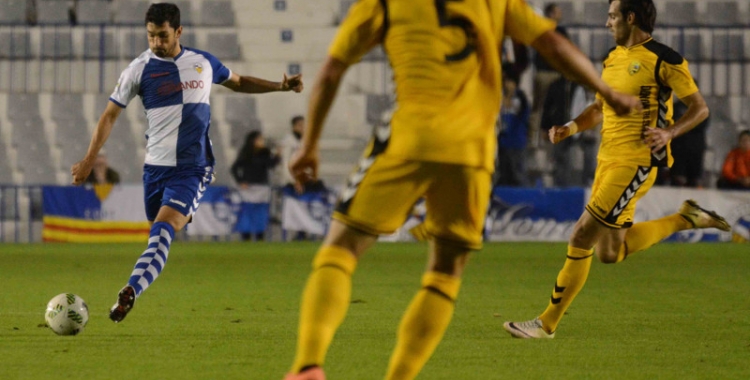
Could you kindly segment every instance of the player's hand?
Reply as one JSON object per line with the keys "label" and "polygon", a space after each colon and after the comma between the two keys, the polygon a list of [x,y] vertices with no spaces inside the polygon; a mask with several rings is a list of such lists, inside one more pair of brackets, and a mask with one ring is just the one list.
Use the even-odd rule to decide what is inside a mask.
{"label": "player's hand", "polygon": [[295,180],[295,188],[298,193],[302,193],[305,184],[316,180],[319,161],[319,153],[317,148],[307,148],[302,145],[293,155],[289,164],[289,170],[292,176]]}
{"label": "player's hand", "polygon": [[667,129],[657,128],[646,128],[644,132],[644,137],[643,142],[650,147],[652,152],[656,152],[663,148],[669,141],[673,138],[671,130]]}
{"label": "player's hand", "polygon": [[739,183],[744,187],[750,187],[750,177],[742,177],[744,178],[740,178]]}
{"label": "player's hand", "polygon": [[556,144],[570,136],[570,128],[567,126],[554,126],[548,131],[550,141],[554,144]]}
{"label": "player's hand", "polygon": [[92,160],[88,160],[84,158],[84,159],[75,164],[71,167],[72,183],[74,185],[79,185],[83,184],[90,174],[93,167],[94,161]]}
{"label": "player's hand", "polygon": [[605,101],[613,108],[617,115],[626,115],[636,111],[641,111],[643,107],[640,101],[637,97],[620,93],[613,90],[608,97],[605,97]]}
{"label": "player's hand", "polygon": [[304,86],[302,80],[302,74],[299,74],[289,77],[284,73],[283,79],[281,83],[281,91],[293,91],[297,93],[301,92]]}

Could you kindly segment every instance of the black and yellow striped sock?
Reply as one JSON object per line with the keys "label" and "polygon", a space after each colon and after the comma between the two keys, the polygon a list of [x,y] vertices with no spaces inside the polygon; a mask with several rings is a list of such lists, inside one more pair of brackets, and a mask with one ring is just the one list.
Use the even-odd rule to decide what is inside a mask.
{"label": "black and yellow striped sock", "polygon": [[460,287],[460,278],[434,271],[423,274],[422,287],[414,298],[404,314],[399,328],[396,347],[391,357],[386,379],[391,380],[409,380],[415,378],[430,357],[441,340],[451,320],[454,309],[454,303]]}
{"label": "black and yellow striped sock", "polygon": [[587,278],[592,260],[593,250],[586,250],[568,246],[567,258],[563,268],[558,275],[548,307],[539,317],[543,324],[543,328],[549,333],[554,332],[563,315],[575,297],[583,287]]}
{"label": "black and yellow striped sock", "polygon": [[292,369],[292,373],[297,373],[305,368],[313,366],[322,366],[329,346],[337,329],[344,319],[350,302],[351,288],[351,276],[356,267],[357,261],[354,255],[349,251],[340,247],[330,245],[321,247],[313,262],[313,270],[304,289],[301,306],[297,348],[295,360]]}

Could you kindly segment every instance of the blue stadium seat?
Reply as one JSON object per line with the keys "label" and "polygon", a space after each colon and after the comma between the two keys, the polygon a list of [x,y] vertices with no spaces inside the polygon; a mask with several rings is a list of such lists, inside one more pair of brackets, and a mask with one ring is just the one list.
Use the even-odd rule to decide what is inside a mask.
{"label": "blue stadium seat", "polygon": [[41,58],[48,59],[68,59],[73,57],[73,45],[71,29],[69,28],[60,28],[62,29],[51,31],[42,31],[42,37]]}
{"label": "blue stadium seat", "polygon": [[369,124],[376,125],[383,123],[383,114],[393,106],[389,95],[379,94],[368,94],[366,100],[366,119]]}
{"label": "blue stadium seat", "polygon": [[136,25],[141,26],[144,24],[146,11],[148,10],[150,3],[149,1],[139,0],[137,1],[131,0],[126,2],[120,1],[117,10],[114,14],[114,23],[120,25]]}
{"label": "blue stadium seat", "polygon": [[702,43],[702,35],[695,33],[684,33],[682,36],[673,34],[670,46],[681,54],[690,62],[701,62],[704,57]]}
{"label": "blue stadium seat", "polygon": [[17,120],[40,119],[40,112],[38,94],[9,94],[7,102],[8,118],[12,121]]}
{"label": "blue stadium seat", "polygon": [[220,26],[227,27],[235,25],[233,8],[231,0],[205,0],[201,2],[201,25],[206,26]]}
{"label": "blue stadium seat", "polygon": [[85,25],[88,24],[107,24],[112,22],[112,15],[111,2],[98,0],[80,0],[77,2],[76,9],[77,23]]}
{"label": "blue stadium seat", "polygon": [[583,20],[580,20],[582,24],[586,25],[595,26],[599,26],[604,27],[607,21],[609,6],[607,2],[603,1],[589,1],[584,4]]}
{"label": "blue stadium seat", "polygon": [[704,25],[717,26],[738,26],[743,25],[738,5],[736,1],[724,1],[722,2],[710,2],[707,6],[707,12],[701,19]]}
{"label": "blue stadium seat", "polygon": [[216,32],[207,34],[207,48],[202,50],[207,50],[220,60],[237,60],[241,59],[241,55],[237,35],[236,33]]}
{"label": "blue stadium seat", "polygon": [[89,59],[97,59],[101,58],[106,59],[113,59],[117,58],[117,48],[116,50],[114,31],[107,29],[102,30],[96,29],[94,30],[89,30],[84,33],[84,58]]}
{"label": "blue stadium seat", "polygon": [[123,37],[123,42],[122,51],[124,58],[130,60],[135,58],[149,48],[147,37],[145,30],[139,27],[138,29],[126,31]]}
{"label": "blue stadium seat", "polygon": [[170,1],[173,3],[180,9],[180,16],[181,20],[180,21],[182,25],[193,25],[194,23],[192,11],[192,2],[188,0],[177,0],[175,1]]}
{"label": "blue stadium seat", "polygon": [[186,47],[197,48],[196,36],[195,33],[189,32],[185,32],[183,28],[183,32],[180,38],[180,42],[182,45]]}
{"label": "blue stadium seat", "polygon": [[590,45],[591,45],[590,54],[590,58],[595,61],[603,61],[606,57],[610,49],[615,46],[614,40],[611,34],[607,31],[603,32],[593,32],[591,36]]}
{"label": "blue stadium seat", "polygon": [[26,0],[4,0],[0,2],[0,24],[26,24]]}
{"label": "blue stadium seat", "polygon": [[39,0],[36,7],[37,11],[37,23],[43,25],[48,25],[53,24],[57,25],[61,24],[65,25],[70,24],[69,14],[70,12],[70,6],[68,1],[52,0]]}
{"label": "blue stadium seat", "polygon": [[250,96],[244,95],[242,96],[229,96],[225,97],[225,119],[229,121],[236,121],[240,122],[244,120],[252,119],[257,117],[257,110],[256,99]]}
{"label": "blue stadium seat", "polygon": [[712,40],[712,59],[719,62],[726,61],[738,62],[744,59],[744,39],[742,34],[734,34],[714,33]]}
{"label": "blue stadium seat", "polygon": [[657,24],[686,26],[695,25],[697,22],[697,8],[695,3],[691,1],[689,2],[677,2],[671,1],[666,3],[665,8],[666,11],[659,15],[657,19]]}
{"label": "blue stadium seat", "polygon": [[577,23],[577,14],[575,11],[574,4],[569,1],[558,1],[560,2],[555,2],[560,9],[562,13],[561,25],[573,24]]}
{"label": "blue stadium seat", "polygon": [[33,57],[30,39],[30,34],[28,30],[15,28],[10,31],[6,31],[0,32],[0,58],[13,59],[25,59]]}

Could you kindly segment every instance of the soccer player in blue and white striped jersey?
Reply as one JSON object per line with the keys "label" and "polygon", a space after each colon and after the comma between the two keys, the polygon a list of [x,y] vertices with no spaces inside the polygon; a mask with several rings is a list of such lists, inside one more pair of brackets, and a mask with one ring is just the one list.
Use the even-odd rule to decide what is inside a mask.
{"label": "soccer player in blue and white striped jersey", "polygon": [[137,298],[156,278],[165,266],[173,235],[185,226],[197,209],[200,199],[213,177],[214,157],[209,137],[210,117],[209,95],[213,83],[220,84],[237,92],[248,93],[262,93],[276,91],[303,91],[302,75],[284,76],[282,82],[273,82],[234,73],[209,53],[180,45],[179,40],[182,31],[179,8],[172,3],[158,3],[150,5],[145,18],[149,47],[123,71],[93,134],[86,156],[72,167],[73,185],[81,184],[88,176],[98,153],[106,141],[119,114],[137,94],[140,98],[146,111],[148,126],[146,133],[146,153],[144,169],[144,198],[147,218],[152,224],[147,248],[137,261],[126,286],[120,291],[117,302],[110,311],[110,319],[117,323],[126,317]]}

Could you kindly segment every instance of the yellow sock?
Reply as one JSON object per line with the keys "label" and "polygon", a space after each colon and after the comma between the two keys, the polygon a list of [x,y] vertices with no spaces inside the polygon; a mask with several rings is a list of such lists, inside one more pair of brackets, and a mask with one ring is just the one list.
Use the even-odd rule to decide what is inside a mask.
{"label": "yellow sock", "polygon": [[543,324],[543,328],[549,333],[554,332],[564,313],[585,284],[589,271],[592,259],[593,250],[586,250],[568,246],[567,258],[563,268],[558,275],[548,307],[539,317]]}
{"label": "yellow sock", "polygon": [[410,304],[403,317],[399,328],[396,347],[391,357],[386,379],[391,380],[409,380],[415,378],[434,351],[441,340],[445,331],[449,324],[453,314],[454,305],[460,286],[460,278],[437,272],[427,272],[422,279],[422,287]]}
{"label": "yellow sock", "polygon": [[351,276],[356,267],[357,261],[354,255],[348,250],[335,246],[328,245],[320,248],[313,262],[313,270],[309,277],[302,297],[296,356],[292,369],[292,373],[298,373],[301,369],[311,366],[322,366],[329,346],[337,329],[345,317],[350,302],[351,286]]}
{"label": "yellow sock", "polygon": [[625,236],[625,241],[618,254],[617,262],[624,260],[628,255],[648,248],[676,232],[692,228],[692,226],[685,218],[678,214],[675,214],[655,220],[634,224],[627,232]]}

